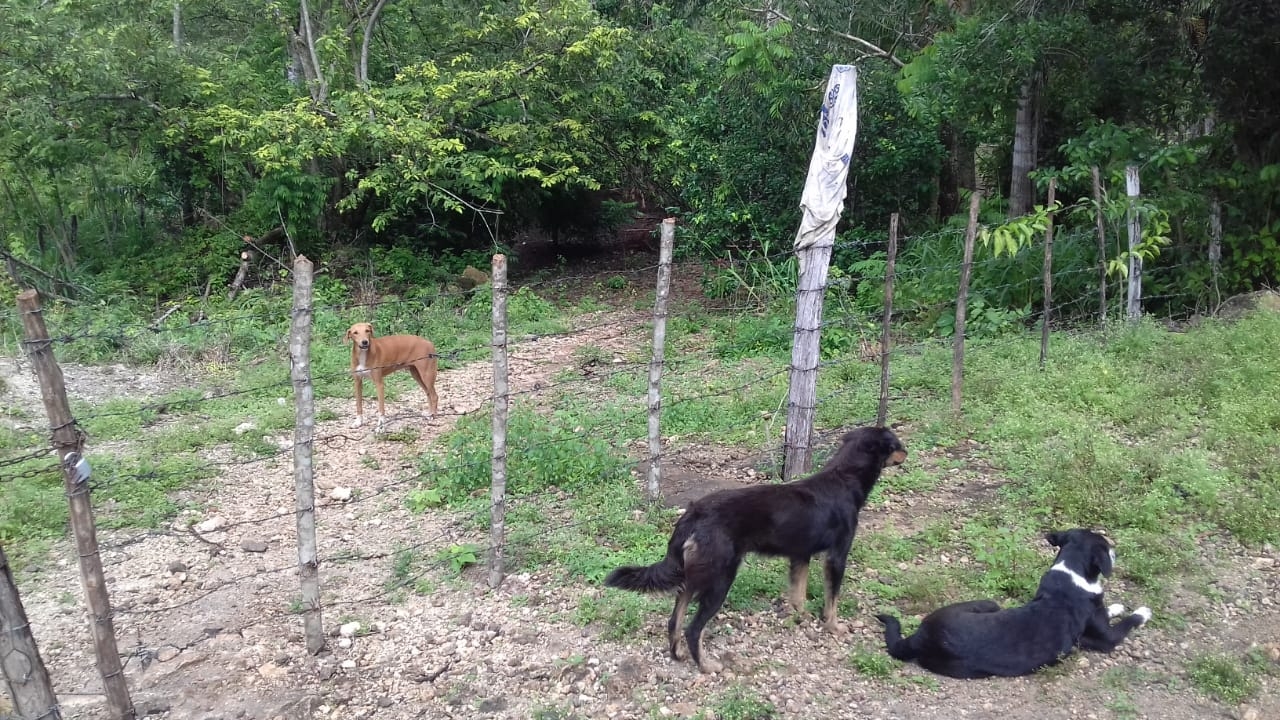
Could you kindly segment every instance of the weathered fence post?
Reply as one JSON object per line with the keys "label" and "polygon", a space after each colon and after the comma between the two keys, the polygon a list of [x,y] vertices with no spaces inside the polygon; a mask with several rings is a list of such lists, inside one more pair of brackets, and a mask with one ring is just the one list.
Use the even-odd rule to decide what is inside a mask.
{"label": "weathered fence post", "polygon": [[952,397],[952,411],[957,414],[961,413],[962,402],[963,368],[967,299],[972,266],[972,260],[982,193],[975,189],[971,195],[969,217],[964,239],[963,256],[955,313],[951,391]]}
{"label": "weathered fence post", "polygon": [[1056,178],[1050,178],[1048,187],[1047,204],[1049,211],[1045,237],[1043,268],[1044,298],[1039,364],[1042,371],[1046,362],[1050,328],[1050,319],[1052,307],[1052,270],[1054,221],[1053,208],[1056,197]]}
{"label": "weathered fence post", "polygon": [[1208,254],[1211,266],[1211,276],[1214,295],[1214,301],[1213,312],[1216,313],[1222,301],[1219,284],[1220,274],[1221,245],[1222,235],[1222,210],[1220,200],[1215,197],[1211,202],[1209,219],[1210,239]]}
{"label": "weathered fence post", "polygon": [[319,563],[316,528],[313,452],[315,422],[313,385],[310,370],[310,351],[313,316],[312,295],[313,263],[303,255],[295,258],[293,266],[293,300],[290,342],[291,376],[295,399],[294,464],[296,525],[302,613],[306,646],[311,655],[319,653],[325,646],[318,572]]}
{"label": "weathered fence post", "polygon": [[1093,166],[1091,170],[1098,248],[1099,276],[1099,320],[1105,332],[1107,316],[1107,270],[1105,228],[1102,199],[1102,188],[1099,167]]}
{"label": "weathered fence post", "polygon": [[649,500],[658,500],[661,490],[661,464],[662,444],[660,432],[661,397],[661,377],[664,363],[667,305],[670,284],[675,226],[675,218],[665,218],[661,224],[659,264],[655,299],[652,360],[650,364],[648,383],[648,418],[649,466],[646,490]]}
{"label": "weathered fence post", "polygon": [[1126,193],[1128,200],[1128,237],[1129,245],[1128,268],[1128,289],[1126,319],[1131,323],[1137,322],[1141,316],[1141,305],[1143,261],[1137,250],[1141,242],[1141,221],[1138,215],[1137,205],[1140,194],[1139,168],[1133,164],[1125,167]]}
{"label": "weathered fence post", "polygon": [[857,129],[856,67],[836,64],[832,69],[820,113],[814,150],[801,200],[802,218],[794,246],[798,262],[797,306],[793,342],[785,439],[784,479],[793,480],[808,471],[812,457],[811,441],[816,409],[816,386],[820,355],[820,337],[822,308],[834,238],[847,190],[846,178]]}
{"label": "weathered fence post", "polygon": [[3,672],[9,694],[19,718],[62,718],[55,693],[31,631],[6,554],[0,545],[0,668]]}
{"label": "weathered fence post", "polygon": [[82,455],[84,436],[71,414],[66,394],[63,374],[54,357],[36,291],[26,290],[17,296],[17,304],[24,326],[24,347],[39,379],[43,401],[51,426],[53,445],[61,460],[70,513],[70,523],[76,546],[86,604],[90,615],[98,671],[102,679],[109,713],[113,719],[133,720],[136,716],[128,691],[116,642],[109,595],[104,576],[89,494],[90,467]]}
{"label": "weathered fence post", "polygon": [[507,337],[507,258],[501,254],[495,254],[492,259],[491,279],[492,295],[492,336],[493,384],[491,479],[490,536],[489,570],[488,583],[491,588],[497,588],[504,580],[505,496],[507,473],[507,428],[510,397],[508,378]]}
{"label": "weathered fence post", "polygon": [[879,402],[876,422],[880,427],[886,424],[890,374],[890,351],[894,277],[898,237],[899,213],[891,214],[886,258],[884,304],[882,322],[882,334],[880,348],[881,373]]}

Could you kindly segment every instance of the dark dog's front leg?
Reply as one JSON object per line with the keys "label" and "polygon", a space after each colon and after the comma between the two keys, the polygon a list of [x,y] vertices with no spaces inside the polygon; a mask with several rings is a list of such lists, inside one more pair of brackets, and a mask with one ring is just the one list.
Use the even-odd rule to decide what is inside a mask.
{"label": "dark dog's front leg", "polygon": [[856,526],[850,530],[848,538],[838,542],[828,551],[825,563],[825,593],[822,617],[826,629],[831,632],[841,634],[843,630],[836,621],[837,613],[837,604],[847,563],[848,554],[851,547]]}
{"label": "dark dog's front leg", "polygon": [[673,610],[668,623],[668,641],[670,656],[675,660],[682,660],[679,651],[679,625],[686,612],[692,593],[682,589],[677,596]]}
{"label": "dark dog's front leg", "polygon": [[807,592],[808,577],[810,561],[808,557],[803,558],[791,558],[790,565],[788,600],[794,611],[798,613],[803,611]]}
{"label": "dark dog's front leg", "polygon": [[1108,611],[1101,608],[1095,610],[1078,644],[1082,649],[1109,653],[1123,641],[1131,631],[1146,623],[1151,617],[1151,610],[1142,606],[1114,625],[1110,625],[1110,617],[1123,613],[1123,606],[1113,605]]}

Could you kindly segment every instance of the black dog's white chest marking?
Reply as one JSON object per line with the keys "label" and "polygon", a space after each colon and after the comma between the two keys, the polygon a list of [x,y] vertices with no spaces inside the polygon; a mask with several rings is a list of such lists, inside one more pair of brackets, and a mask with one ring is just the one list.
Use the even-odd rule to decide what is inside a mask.
{"label": "black dog's white chest marking", "polygon": [[1091,594],[1100,595],[1104,592],[1100,581],[1090,582],[1085,578],[1073,570],[1069,568],[1062,562],[1058,562],[1051,567],[1050,570],[1060,572],[1068,575],[1074,586]]}

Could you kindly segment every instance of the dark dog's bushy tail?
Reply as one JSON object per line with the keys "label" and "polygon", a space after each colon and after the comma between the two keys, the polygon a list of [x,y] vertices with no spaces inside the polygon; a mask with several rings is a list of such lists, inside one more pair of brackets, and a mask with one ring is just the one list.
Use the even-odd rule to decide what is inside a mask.
{"label": "dark dog's bushy tail", "polygon": [[886,614],[881,614],[875,617],[885,626],[885,639],[887,652],[896,659],[903,661],[911,661],[917,657],[918,649],[913,642],[914,636],[902,639],[899,619]]}
{"label": "dark dog's bushy tail", "polygon": [[604,584],[609,587],[639,592],[665,592],[679,589],[684,584],[684,544],[693,531],[688,524],[679,521],[669,542],[666,556],[660,562],[647,566],[624,566],[616,568],[606,577]]}

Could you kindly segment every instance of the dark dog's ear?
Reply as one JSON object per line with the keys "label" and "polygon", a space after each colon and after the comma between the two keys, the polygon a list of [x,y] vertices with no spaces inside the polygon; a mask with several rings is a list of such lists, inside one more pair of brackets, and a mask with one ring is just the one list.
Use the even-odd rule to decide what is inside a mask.
{"label": "dark dog's ear", "polygon": [[1090,577],[1096,577],[1096,574],[1100,574],[1105,577],[1111,577],[1113,570],[1113,550],[1108,544],[1100,543],[1093,548],[1091,560]]}
{"label": "dark dog's ear", "polygon": [[1051,532],[1045,535],[1046,541],[1052,546],[1059,549],[1066,541],[1066,534],[1062,532]]}

